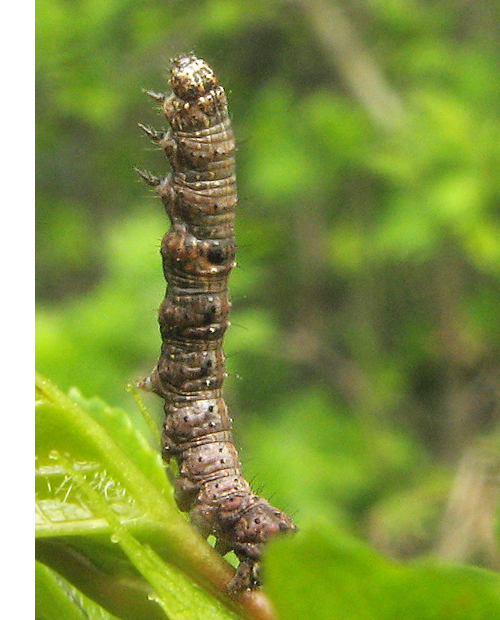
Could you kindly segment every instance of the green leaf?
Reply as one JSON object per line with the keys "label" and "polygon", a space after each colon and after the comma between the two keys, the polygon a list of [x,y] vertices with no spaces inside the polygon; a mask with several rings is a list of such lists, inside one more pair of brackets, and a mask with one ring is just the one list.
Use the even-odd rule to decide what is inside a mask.
{"label": "green leaf", "polygon": [[490,571],[459,565],[446,565],[429,561],[406,565],[399,565],[383,557],[366,545],[335,529],[328,522],[316,521],[301,529],[297,536],[273,542],[266,561],[267,587],[274,600],[281,620],[304,618],[346,620],[477,620],[489,620],[500,617],[500,575]]}
{"label": "green leaf", "polygon": [[[128,618],[148,618],[167,617],[173,620],[190,620],[206,618],[225,620],[236,617],[224,604],[194,583],[192,578],[214,593],[228,580],[229,567],[194,530],[176,508],[159,454],[136,432],[124,411],[108,407],[96,399],[87,402],[78,396],[79,403],[62,393],[49,381],[37,376],[36,456],[37,460],[37,531],[39,557],[110,611]],[[158,604],[165,614],[158,616]]]}
{"label": "green leaf", "polygon": [[117,618],[108,613],[91,600],[81,594],[55,573],[39,562],[35,563],[36,588],[36,613],[37,620],[52,620],[56,618],[60,620],[86,620],[90,618],[94,620],[113,620]]}

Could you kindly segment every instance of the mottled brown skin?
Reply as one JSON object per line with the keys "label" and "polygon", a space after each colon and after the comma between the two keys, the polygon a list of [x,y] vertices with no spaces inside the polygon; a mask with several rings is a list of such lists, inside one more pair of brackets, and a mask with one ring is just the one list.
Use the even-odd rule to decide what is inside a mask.
{"label": "mottled brown skin", "polygon": [[173,91],[171,96],[148,93],[160,102],[171,128],[165,133],[142,126],[148,135],[165,150],[173,171],[163,180],[142,172],[141,177],[160,194],[171,224],[161,246],[164,274],[168,284],[167,293],[158,313],[162,341],[161,355],[154,371],[141,385],[164,398],[163,455],[165,460],[176,459],[179,472],[175,485],[175,497],[180,510],[189,512],[192,521],[206,537],[211,533],[217,537],[217,549],[224,554],[233,549],[240,561],[236,575],[227,587],[234,593],[260,584],[259,570],[263,547],[267,540],[278,533],[295,530],[294,524],[287,515],[253,492],[242,473],[240,461],[232,440],[231,423],[221,391],[225,372],[225,359],[222,344],[228,322],[229,310],[228,277],[235,264],[234,214],[237,199],[235,169],[235,143],[228,113],[225,93],[212,71],[205,62],[193,56],[182,56],[173,61],[170,81]]}

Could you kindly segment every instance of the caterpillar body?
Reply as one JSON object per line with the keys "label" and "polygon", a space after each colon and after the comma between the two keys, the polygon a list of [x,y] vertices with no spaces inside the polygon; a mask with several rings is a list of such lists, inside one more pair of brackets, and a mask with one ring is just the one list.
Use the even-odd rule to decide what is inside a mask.
{"label": "caterpillar body", "polygon": [[162,436],[162,451],[165,461],[176,459],[179,473],[175,483],[175,499],[181,511],[189,512],[192,523],[206,536],[213,534],[217,539],[216,547],[223,555],[232,549],[240,560],[237,572],[227,587],[232,593],[259,586],[261,558],[266,541],[277,534],[295,530],[295,525],[287,515],[253,492],[243,474],[237,451],[232,440],[231,421],[221,392],[225,373],[225,358],[222,345],[230,310],[228,279],[235,262],[234,216],[237,199],[235,167],[235,142],[228,113],[226,95],[210,67],[202,60],[191,55],[178,57],[172,61],[170,82],[173,92],[170,96],[148,92],[161,105],[171,128],[166,133],[140,125],[150,138],[165,150],[173,172],[162,179],[138,170],[145,181],[160,195],[171,224],[161,244],[164,274],[168,284],[165,298],[160,307],[159,322],[162,341],[161,353],[155,369],[139,385],[163,397],[165,414]]}

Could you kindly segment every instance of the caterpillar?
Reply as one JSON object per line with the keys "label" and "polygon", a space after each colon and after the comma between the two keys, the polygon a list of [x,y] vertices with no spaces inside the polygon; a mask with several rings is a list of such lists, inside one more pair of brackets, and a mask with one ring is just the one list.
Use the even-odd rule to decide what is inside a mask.
{"label": "caterpillar", "polygon": [[215,547],[223,556],[232,549],[239,560],[239,567],[227,587],[232,594],[261,585],[261,561],[265,542],[279,533],[293,532],[296,528],[290,517],[253,492],[243,474],[237,450],[233,444],[231,422],[221,388],[225,375],[225,357],[222,346],[229,319],[230,302],[227,281],[235,262],[234,216],[237,199],[235,167],[235,142],[229,116],[225,92],[210,67],[194,55],[176,57],[172,62],[170,82],[173,92],[170,96],[148,91],[149,95],[161,105],[170,127],[166,133],[139,123],[149,138],[165,151],[173,172],[162,179],[143,171],[137,170],[146,183],[159,194],[171,224],[161,243],[164,276],[167,282],[167,293],[160,307],[158,319],[162,341],[160,357],[152,373],[138,385],[164,398],[164,419],[162,435],[162,456],[167,463],[173,458],[177,463],[178,475],[175,481],[175,499],[180,510],[189,513],[191,521],[205,537],[211,534],[217,538]]}

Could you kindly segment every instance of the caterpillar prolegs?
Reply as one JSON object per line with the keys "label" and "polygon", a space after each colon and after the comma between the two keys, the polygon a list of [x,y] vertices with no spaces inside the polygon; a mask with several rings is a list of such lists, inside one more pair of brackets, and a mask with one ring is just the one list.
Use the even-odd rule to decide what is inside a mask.
{"label": "caterpillar prolegs", "polygon": [[152,374],[139,385],[163,397],[165,414],[162,437],[164,460],[177,460],[179,473],[175,485],[175,497],[180,510],[189,512],[191,520],[205,536],[212,534],[217,538],[216,548],[223,554],[233,549],[240,561],[238,569],[227,589],[234,592],[259,586],[261,557],[266,541],[278,533],[295,530],[295,525],[287,515],[253,492],[243,475],[237,451],[232,440],[231,423],[222,393],[225,365],[222,343],[228,323],[229,308],[228,277],[235,264],[234,216],[237,199],[235,168],[235,143],[227,108],[226,94],[210,67],[202,60],[192,56],[179,56],[172,61],[170,84],[174,92],[170,96],[149,92],[150,96],[161,104],[170,126],[169,132],[162,132],[140,125],[147,135],[165,151],[173,172],[163,179],[138,171],[145,181],[160,195],[171,225],[161,244],[164,274],[168,284],[166,296],[158,311],[162,342],[160,358]]}

